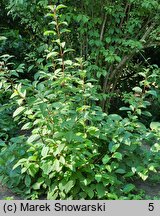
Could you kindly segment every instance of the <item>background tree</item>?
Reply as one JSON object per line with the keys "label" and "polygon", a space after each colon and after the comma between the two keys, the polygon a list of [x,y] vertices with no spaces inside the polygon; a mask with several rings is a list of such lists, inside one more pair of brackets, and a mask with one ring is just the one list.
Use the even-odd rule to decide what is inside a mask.
{"label": "background tree", "polygon": [[94,0],[72,1],[68,0],[60,1],[21,0],[11,1],[2,1],[1,2],[1,18],[0,53],[0,150],[0,169],[1,181],[14,189],[16,193],[24,194],[28,198],[35,199],[44,194],[49,199],[138,199],[143,197],[136,190],[134,183],[137,179],[145,181],[151,174],[156,173],[159,166],[159,143],[160,139],[159,132],[160,72],[158,62],[152,62],[152,55],[159,52],[159,12],[160,6],[159,1],[142,0],[114,1],[102,1]]}

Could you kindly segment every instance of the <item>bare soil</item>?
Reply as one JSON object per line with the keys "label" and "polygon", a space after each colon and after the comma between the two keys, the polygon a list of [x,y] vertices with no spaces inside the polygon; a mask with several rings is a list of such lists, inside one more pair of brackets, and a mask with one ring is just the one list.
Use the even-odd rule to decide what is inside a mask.
{"label": "bare soil", "polygon": [[6,197],[13,197],[14,200],[22,200],[22,198],[21,197],[16,195],[9,189],[5,186],[3,186],[0,182],[0,200],[4,200]]}
{"label": "bare soil", "polygon": [[144,190],[146,194],[147,195],[152,199],[154,199],[156,197],[157,200],[157,197],[159,201],[160,197],[160,184],[154,184],[150,182],[145,181],[147,182],[145,182],[141,181],[139,182],[138,182],[135,184],[138,189],[140,190]]}

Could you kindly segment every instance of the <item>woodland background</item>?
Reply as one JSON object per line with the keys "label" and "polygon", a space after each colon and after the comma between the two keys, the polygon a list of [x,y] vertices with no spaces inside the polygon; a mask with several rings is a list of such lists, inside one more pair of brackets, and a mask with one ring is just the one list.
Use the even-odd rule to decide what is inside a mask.
{"label": "woodland background", "polygon": [[159,174],[160,154],[160,67],[160,0],[119,0],[115,1],[109,0],[65,0],[61,1],[47,0],[0,0],[0,7],[0,156],[0,182],[27,199],[38,199],[42,196],[48,199],[144,199],[148,198],[144,192],[137,189],[135,183],[139,181],[147,181],[153,184],[159,184],[160,178]]}

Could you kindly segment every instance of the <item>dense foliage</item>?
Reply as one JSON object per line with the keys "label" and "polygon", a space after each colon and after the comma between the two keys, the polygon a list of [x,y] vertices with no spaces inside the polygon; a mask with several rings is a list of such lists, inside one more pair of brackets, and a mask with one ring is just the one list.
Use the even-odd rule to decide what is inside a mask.
{"label": "dense foliage", "polygon": [[21,0],[11,1],[1,0],[0,17],[3,22],[0,26],[1,31],[0,40],[0,181],[8,186],[15,192],[25,196],[25,198],[37,199],[41,196],[47,196],[47,199],[141,199],[145,197],[136,190],[135,181],[150,179],[151,175],[159,172],[160,152],[160,71],[157,56],[160,52],[159,46],[160,42],[159,14],[160,10],[160,4],[158,0],[130,0],[113,2],[109,0],[103,2],[95,0],[72,1],[68,0],[60,1]]}

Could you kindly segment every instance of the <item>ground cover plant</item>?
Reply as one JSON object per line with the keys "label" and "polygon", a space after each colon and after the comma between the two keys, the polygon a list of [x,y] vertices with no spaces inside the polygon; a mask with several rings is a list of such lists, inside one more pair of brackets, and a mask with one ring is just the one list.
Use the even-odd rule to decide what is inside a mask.
{"label": "ground cover plant", "polygon": [[159,181],[160,143],[160,88],[160,72],[158,61],[154,62],[154,52],[148,57],[148,49],[156,50],[156,55],[160,52],[159,45],[159,15],[160,5],[158,1],[137,1],[131,0],[123,1],[97,1],[93,2],[89,0],[79,1],[20,1],[2,1],[1,14],[3,22],[1,26],[0,45],[0,132],[0,181],[9,187],[16,193],[23,195],[25,199],[39,199],[41,196],[50,199],[144,199],[145,195],[136,189],[135,181]]}

